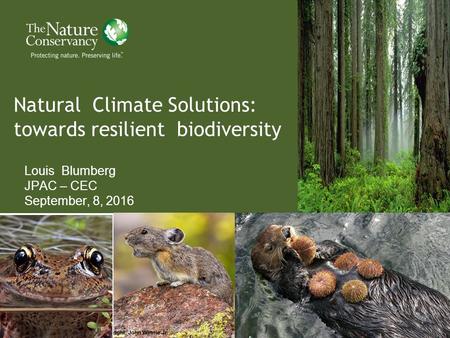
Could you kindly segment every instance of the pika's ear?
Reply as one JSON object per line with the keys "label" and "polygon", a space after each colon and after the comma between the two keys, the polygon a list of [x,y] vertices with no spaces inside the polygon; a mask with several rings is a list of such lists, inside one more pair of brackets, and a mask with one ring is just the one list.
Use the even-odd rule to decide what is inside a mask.
{"label": "pika's ear", "polygon": [[165,236],[168,242],[169,242],[172,244],[179,244],[183,241],[185,236],[184,232],[181,229],[175,228],[171,229],[169,229],[165,231]]}

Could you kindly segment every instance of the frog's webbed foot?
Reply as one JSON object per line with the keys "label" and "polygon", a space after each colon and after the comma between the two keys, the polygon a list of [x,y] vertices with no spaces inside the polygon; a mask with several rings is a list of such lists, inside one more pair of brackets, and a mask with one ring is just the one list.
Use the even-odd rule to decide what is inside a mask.
{"label": "frog's webbed foot", "polygon": [[176,281],[171,283],[170,282],[170,286],[174,288],[182,285],[185,284],[185,281]]}
{"label": "frog's webbed foot", "polygon": [[155,284],[159,287],[160,286],[162,286],[170,284],[170,283],[169,281],[161,280],[163,281],[159,281]]}

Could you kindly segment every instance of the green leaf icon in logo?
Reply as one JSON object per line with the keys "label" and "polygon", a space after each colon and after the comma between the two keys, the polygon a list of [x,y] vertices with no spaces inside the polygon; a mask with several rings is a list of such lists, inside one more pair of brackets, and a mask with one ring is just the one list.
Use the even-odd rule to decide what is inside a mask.
{"label": "green leaf icon in logo", "polygon": [[107,21],[103,29],[103,37],[105,41],[112,45],[117,46],[123,45],[127,41],[128,35],[128,28],[126,22],[120,19],[115,18]]}

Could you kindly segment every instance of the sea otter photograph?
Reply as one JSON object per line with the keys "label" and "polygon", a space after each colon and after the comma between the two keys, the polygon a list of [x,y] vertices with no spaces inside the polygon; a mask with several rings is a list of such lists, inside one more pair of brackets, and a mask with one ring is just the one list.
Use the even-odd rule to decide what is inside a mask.
{"label": "sea otter photograph", "polygon": [[447,249],[450,238],[450,214],[373,214],[365,213],[313,214],[280,213],[276,214],[238,214],[236,218],[236,329],[238,337],[422,337],[450,337],[450,254]]}

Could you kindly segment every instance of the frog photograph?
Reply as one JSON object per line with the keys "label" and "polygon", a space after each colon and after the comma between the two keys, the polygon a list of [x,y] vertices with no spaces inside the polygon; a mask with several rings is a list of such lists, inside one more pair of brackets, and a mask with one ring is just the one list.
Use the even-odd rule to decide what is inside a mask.
{"label": "frog photograph", "polygon": [[0,215],[0,338],[31,338],[50,337],[83,338],[87,337],[102,338],[112,337],[112,216],[102,215]]}
{"label": "frog photograph", "polygon": [[234,214],[228,213],[151,213],[147,214],[114,214],[114,337],[234,337],[234,279],[235,257]]}
{"label": "frog photograph", "polygon": [[361,213],[271,213],[267,214],[237,214],[236,235],[236,336],[241,337],[283,338],[294,337],[399,337],[406,338],[429,337],[450,338],[450,325],[448,318],[450,311],[450,255],[448,248],[450,237],[450,213],[407,213],[403,214]]}

